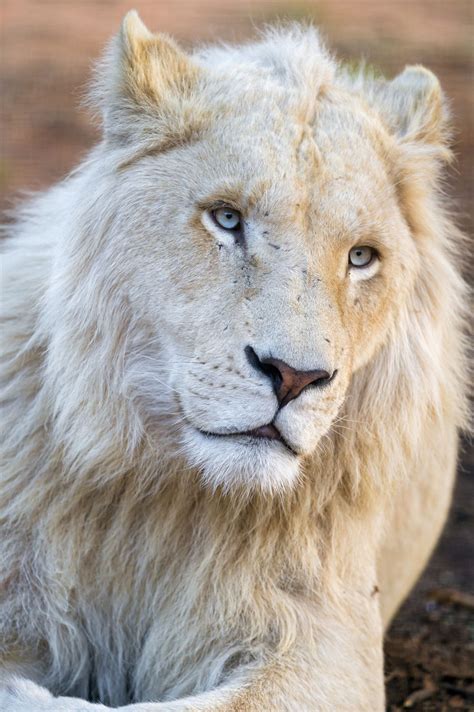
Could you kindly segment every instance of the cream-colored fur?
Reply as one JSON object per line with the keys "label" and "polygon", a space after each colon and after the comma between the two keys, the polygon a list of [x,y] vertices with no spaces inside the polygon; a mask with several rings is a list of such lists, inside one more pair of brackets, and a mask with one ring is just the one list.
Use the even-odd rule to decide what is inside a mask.
{"label": "cream-colored fur", "polygon": [[[448,157],[445,106],[436,77],[421,67],[408,68],[391,83],[347,72],[326,53],[313,28],[292,27],[269,31],[255,44],[204,49],[188,57],[169,38],[150,34],[135,14],[130,12],[98,71],[92,99],[103,115],[104,139],[68,179],[26,205],[10,232],[3,257],[1,386],[5,428],[2,447],[1,629],[3,684],[0,700],[2,710],[97,710],[120,705],[129,710],[303,711],[382,711],[384,704],[382,648],[383,629],[425,565],[447,515],[456,463],[457,432],[464,419],[462,322],[465,294],[454,256],[460,240],[438,191],[439,173]],[[338,374],[323,388],[309,387],[279,411],[270,379],[251,365],[244,350],[250,345],[261,358],[272,355],[300,370],[324,369]],[[208,211],[223,203],[242,212],[244,240],[217,227]],[[273,420],[288,443],[221,434],[247,431]],[[350,268],[347,254],[356,244],[373,246],[380,256],[366,269]]]}

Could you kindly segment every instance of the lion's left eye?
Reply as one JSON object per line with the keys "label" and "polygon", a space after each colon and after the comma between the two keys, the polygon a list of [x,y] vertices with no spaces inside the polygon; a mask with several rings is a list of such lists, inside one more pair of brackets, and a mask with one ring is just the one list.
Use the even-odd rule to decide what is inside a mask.
{"label": "lion's left eye", "polygon": [[217,224],[222,228],[226,230],[232,230],[234,231],[239,229],[241,225],[241,216],[239,212],[231,208],[226,207],[222,207],[211,212]]}
{"label": "lion's left eye", "polygon": [[362,268],[368,266],[372,262],[376,255],[376,251],[372,248],[367,246],[361,246],[352,248],[349,253],[349,264],[354,267],[358,268]]}

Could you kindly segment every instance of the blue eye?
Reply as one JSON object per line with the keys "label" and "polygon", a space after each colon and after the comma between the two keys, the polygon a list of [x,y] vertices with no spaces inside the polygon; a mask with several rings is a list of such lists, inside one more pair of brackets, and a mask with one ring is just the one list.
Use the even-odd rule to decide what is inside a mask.
{"label": "blue eye", "polygon": [[376,251],[372,248],[367,246],[359,246],[351,249],[349,253],[349,264],[354,267],[358,268],[362,268],[368,266],[372,262],[376,255]]}
{"label": "blue eye", "polygon": [[238,230],[241,226],[241,216],[239,212],[231,208],[227,207],[222,207],[213,211],[212,214],[218,226],[226,230]]}

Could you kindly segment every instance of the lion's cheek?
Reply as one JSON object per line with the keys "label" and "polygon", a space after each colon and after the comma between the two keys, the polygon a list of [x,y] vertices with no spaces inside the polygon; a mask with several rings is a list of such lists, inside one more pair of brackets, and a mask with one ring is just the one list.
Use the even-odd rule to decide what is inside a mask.
{"label": "lion's cheek", "polygon": [[348,336],[352,358],[352,371],[354,372],[368,363],[378,350],[387,340],[391,325],[395,317],[394,310],[394,297],[390,292],[371,285],[373,289],[361,291],[350,298],[349,310],[350,318],[345,320],[346,332]]}

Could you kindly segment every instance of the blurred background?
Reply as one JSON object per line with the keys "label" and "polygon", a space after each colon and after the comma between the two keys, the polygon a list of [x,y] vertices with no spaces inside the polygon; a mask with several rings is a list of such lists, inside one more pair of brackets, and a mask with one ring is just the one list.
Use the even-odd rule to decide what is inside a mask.
{"label": "blurred background", "polygon": [[[66,174],[97,139],[100,132],[81,105],[94,59],[98,57],[107,39],[118,30],[122,16],[134,5],[149,28],[171,33],[187,47],[202,41],[240,41],[252,36],[261,24],[281,19],[310,19],[319,26],[330,46],[344,59],[364,58],[390,77],[402,70],[405,64],[424,63],[438,75],[451,102],[455,132],[454,148],[458,161],[449,174],[445,189],[453,197],[459,224],[472,235],[473,219],[470,210],[474,188],[473,68],[474,4],[471,0],[271,0],[90,0],[3,0],[0,4],[1,30],[1,99],[0,208],[11,208],[23,190],[41,190]],[[389,633],[386,646],[388,705],[390,712],[407,708],[427,711],[474,710],[474,562],[473,523],[474,485],[468,471],[473,458],[464,442],[462,462],[449,525],[425,575],[400,612]]]}

